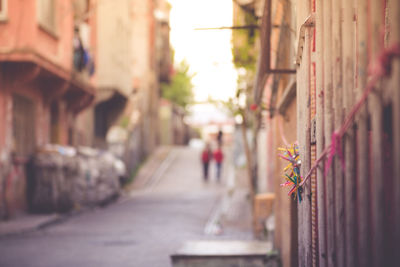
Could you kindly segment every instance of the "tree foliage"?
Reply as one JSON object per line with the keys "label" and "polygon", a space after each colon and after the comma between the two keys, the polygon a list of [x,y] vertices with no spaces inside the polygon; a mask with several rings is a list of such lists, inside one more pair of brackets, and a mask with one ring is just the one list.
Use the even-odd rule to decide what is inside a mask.
{"label": "tree foliage", "polygon": [[193,89],[192,79],[194,75],[189,73],[189,66],[186,61],[182,61],[178,65],[174,74],[173,75],[170,83],[165,83],[161,85],[162,91],[162,96],[166,99],[179,106],[186,108],[186,106],[192,102],[193,98],[193,93],[192,89]]}
{"label": "tree foliage", "polygon": [[[254,72],[255,70],[256,63],[258,51],[256,44],[257,39],[259,34],[257,30],[253,28],[247,29],[237,30],[233,31],[232,36],[232,47],[233,61],[236,68],[243,68],[250,72]],[[240,12],[234,22],[234,25],[257,25],[258,21],[253,9],[253,13],[245,12]]]}

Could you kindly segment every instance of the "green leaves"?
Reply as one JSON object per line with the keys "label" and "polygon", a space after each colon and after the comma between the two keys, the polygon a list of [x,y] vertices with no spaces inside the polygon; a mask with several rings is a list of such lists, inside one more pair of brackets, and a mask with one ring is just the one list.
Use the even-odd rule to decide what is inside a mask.
{"label": "green leaves", "polygon": [[186,61],[181,61],[176,70],[175,74],[173,74],[170,84],[164,83],[161,85],[162,93],[162,97],[170,101],[175,104],[184,108],[193,101],[193,95],[192,88],[193,90],[193,85],[191,81],[195,74],[189,74],[189,66]]}

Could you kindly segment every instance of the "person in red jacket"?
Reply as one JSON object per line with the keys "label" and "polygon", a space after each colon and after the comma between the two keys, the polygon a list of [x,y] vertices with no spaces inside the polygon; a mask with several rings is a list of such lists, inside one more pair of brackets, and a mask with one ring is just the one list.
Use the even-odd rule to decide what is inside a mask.
{"label": "person in red jacket", "polygon": [[217,149],[214,151],[214,155],[213,155],[216,162],[217,172],[217,177],[218,183],[220,180],[222,164],[224,156],[220,144]]}
{"label": "person in red jacket", "polygon": [[209,144],[206,144],[205,148],[202,152],[202,154],[201,158],[203,167],[203,177],[206,182],[208,179],[208,175],[209,163],[212,158],[212,152]]}

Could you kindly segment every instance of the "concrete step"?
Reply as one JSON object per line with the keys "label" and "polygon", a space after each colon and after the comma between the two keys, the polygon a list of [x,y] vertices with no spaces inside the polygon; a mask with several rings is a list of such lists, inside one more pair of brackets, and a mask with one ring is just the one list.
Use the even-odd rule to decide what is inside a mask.
{"label": "concrete step", "polygon": [[187,242],[175,253],[171,255],[172,265],[175,267],[218,267],[222,266],[241,267],[275,267],[279,266],[279,262],[278,255],[272,249],[272,245],[270,242],[252,241],[219,241],[212,240],[214,241],[193,241]]}

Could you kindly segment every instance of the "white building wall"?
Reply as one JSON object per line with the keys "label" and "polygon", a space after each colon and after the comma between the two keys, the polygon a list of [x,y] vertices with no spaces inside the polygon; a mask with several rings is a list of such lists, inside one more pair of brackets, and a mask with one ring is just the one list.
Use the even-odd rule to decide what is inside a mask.
{"label": "white building wall", "polygon": [[127,97],[132,91],[131,42],[132,36],[131,5],[131,0],[120,0],[116,1],[100,0],[97,5],[97,51],[98,55],[96,68],[97,73],[98,85],[99,89],[116,89]]}

